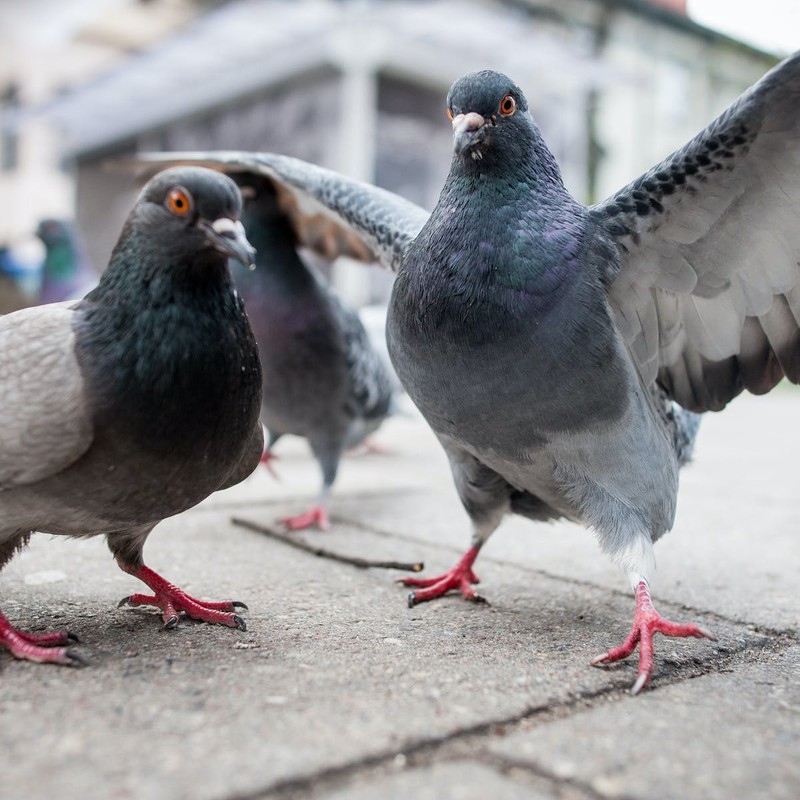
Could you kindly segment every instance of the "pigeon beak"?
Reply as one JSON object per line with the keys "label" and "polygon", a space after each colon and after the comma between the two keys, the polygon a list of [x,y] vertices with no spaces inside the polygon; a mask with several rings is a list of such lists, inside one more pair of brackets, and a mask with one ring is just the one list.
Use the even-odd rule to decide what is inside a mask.
{"label": "pigeon beak", "polygon": [[202,226],[205,230],[210,242],[215,249],[240,263],[251,270],[255,268],[254,260],[256,251],[248,241],[241,221],[236,221],[226,217],[222,217],[212,222],[202,221]]}
{"label": "pigeon beak", "polygon": [[485,118],[476,112],[471,112],[457,115],[452,121],[454,136],[454,151],[461,156],[485,140],[487,131]]}

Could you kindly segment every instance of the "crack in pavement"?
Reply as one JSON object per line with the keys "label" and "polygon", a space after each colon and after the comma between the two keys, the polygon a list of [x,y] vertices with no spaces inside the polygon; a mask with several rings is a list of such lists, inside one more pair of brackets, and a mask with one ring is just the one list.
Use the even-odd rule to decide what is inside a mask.
{"label": "crack in pavement", "polygon": [[[513,715],[481,722],[441,735],[413,739],[403,744],[342,764],[331,766],[310,774],[285,778],[264,789],[227,796],[219,800],[311,800],[348,785],[356,778],[362,779],[369,773],[378,778],[397,770],[400,758],[400,768],[420,768],[465,757],[482,762],[500,771],[513,769],[546,781],[552,787],[568,787],[580,791],[590,800],[604,797],[589,785],[572,778],[565,778],[531,764],[494,754],[487,749],[485,741],[487,737],[508,735],[529,728],[530,723],[541,725],[590,711],[598,702],[615,703],[630,699],[628,678],[621,675],[607,685],[596,689],[575,692],[562,699],[533,705]],[[741,642],[739,646],[706,659],[676,666],[654,678],[648,690],[653,692],[707,675],[731,671],[747,662],[748,656],[777,655],[797,642],[790,636],[777,641],[767,638],[756,638]],[[611,675],[621,672],[619,666],[605,669]]]}

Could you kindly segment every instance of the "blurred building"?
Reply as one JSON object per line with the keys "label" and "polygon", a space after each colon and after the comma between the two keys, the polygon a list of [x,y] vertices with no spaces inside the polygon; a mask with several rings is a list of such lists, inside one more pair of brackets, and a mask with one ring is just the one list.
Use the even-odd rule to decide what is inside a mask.
{"label": "blurred building", "polygon": [[[176,0],[84,0],[83,4],[31,0],[0,6],[3,46],[0,62],[0,244],[33,228],[42,216],[77,216],[95,263],[103,266],[134,196],[130,175],[106,170],[108,160],[147,149],[229,149],[272,150],[295,155],[374,182],[428,207],[434,203],[450,162],[451,133],[445,114],[445,94],[451,82],[465,71],[489,67],[506,72],[520,84],[575,196],[588,202],[603,199],[690,138],[778,59],[693,23],[686,17],[684,0],[371,0],[239,0],[223,3]],[[336,280],[357,303],[384,295],[388,276],[340,266]],[[70,16],[56,47],[40,29],[48,12]]]}

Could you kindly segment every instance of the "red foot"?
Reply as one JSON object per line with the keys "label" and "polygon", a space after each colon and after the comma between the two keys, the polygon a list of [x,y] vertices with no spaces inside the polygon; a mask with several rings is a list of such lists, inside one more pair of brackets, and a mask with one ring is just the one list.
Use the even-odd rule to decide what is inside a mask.
{"label": "red foot", "polygon": [[5,617],[0,612],[0,644],[6,647],[15,658],[41,663],[51,663],[74,666],[79,666],[85,663],[80,657],[72,653],[65,647],[58,645],[68,645],[71,641],[78,642],[77,637],[65,631],[61,631],[46,633],[29,633],[13,628]]}
{"label": "red foot", "polygon": [[708,631],[694,624],[682,624],[671,622],[660,615],[654,608],[647,583],[642,580],[637,586],[635,591],[636,607],[633,624],[629,635],[621,645],[594,659],[592,665],[608,664],[628,657],[634,650],[638,642],[640,653],[638,674],[631,691],[635,696],[650,682],[654,664],[653,633],[661,633],[665,636],[706,638],[716,641],[715,637]]}
{"label": "red foot", "polygon": [[265,448],[261,457],[260,462],[269,472],[274,479],[281,480],[275,470],[273,462],[277,460],[278,456],[271,452],[270,448]]}
{"label": "red foot", "polygon": [[285,525],[289,530],[295,531],[304,529],[315,526],[322,530],[329,530],[330,524],[326,507],[322,505],[317,505],[300,515],[281,518],[281,523]]}
{"label": "red foot", "polygon": [[154,595],[135,594],[120,600],[119,607],[126,605],[134,606],[149,605],[161,608],[165,629],[171,629],[178,625],[181,612],[193,619],[214,624],[220,624],[246,631],[246,624],[243,618],[234,612],[236,608],[247,609],[246,604],[236,601],[210,602],[195,599],[173,585],[149,568],[143,565],[137,568],[129,568],[120,563],[122,569],[147,584],[153,590]]}
{"label": "red foot", "polygon": [[354,447],[347,450],[345,454],[349,456],[366,455],[370,455],[392,456],[395,454],[392,449],[376,442],[371,436]]}
{"label": "red foot", "polygon": [[396,581],[406,586],[422,587],[420,591],[411,591],[408,596],[408,604],[410,608],[419,603],[438,598],[443,596],[452,590],[459,590],[465,599],[477,602],[486,602],[484,598],[473,590],[471,584],[476,584],[480,582],[472,567],[480,548],[474,544],[449,571],[433,578],[419,578],[409,577],[401,578]]}

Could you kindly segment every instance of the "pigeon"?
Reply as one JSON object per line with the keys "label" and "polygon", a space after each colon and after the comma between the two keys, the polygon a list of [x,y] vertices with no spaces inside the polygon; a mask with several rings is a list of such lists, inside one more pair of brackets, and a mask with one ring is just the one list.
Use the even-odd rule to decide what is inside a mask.
{"label": "pigeon", "polygon": [[[509,77],[493,71],[472,72],[453,83],[446,102],[455,140],[451,168],[434,210],[430,214],[392,194],[301,161],[274,154],[222,153],[227,169],[259,171],[295,200],[296,215],[332,220],[363,240],[385,265],[397,271],[387,317],[388,348],[398,377],[446,450],[460,498],[472,522],[472,545],[450,571],[433,578],[406,578],[410,606],[456,590],[469,600],[479,600],[473,566],[480,550],[508,512],[536,520],[571,519],[595,531],[602,549],[623,569],[635,596],[634,620],[626,640],[592,661],[600,666],[640,653],[634,695],[648,685],[654,670],[653,634],[713,638],[705,628],[666,620],[653,606],[650,584],[654,566],[654,543],[673,526],[680,467],[690,459],[702,412],[721,410],[742,391],[764,394],[784,378],[800,383],[800,74],[800,52],[772,69],[691,141],[605,201],[588,208],[572,198],[530,112],[525,96]],[[174,154],[151,154],[149,161],[172,161]]]}
{"label": "pigeon", "polygon": [[[241,195],[232,179],[198,166],[164,170],[147,183],[138,198],[97,287],[83,299],[28,308],[0,318],[0,568],[38,531],[75,537],[103,534],[120,568],[145,583],[153,594],[133,594],[120,604],[159,606],[166,628],[177,626],[181,616],[246,629],[236,610],[242,603],[196,601],[143,563],[142,550],[149,533],[159,521],[193,507],[212,492],[239,483],[256,468],[263,448],[263,432],[259,421],[261,374],[256,343],[228,267],[229,257],[250,264],[254,256],[239,219]],[[81,660],[65,647],[72,637],[65,631],[32,635],[15,629],[0,613],[0,642],[18,659],[72,665]]]}
{"label": "pigeon", "polygon": [[68,220],[51,219],[43,219],[37,227],[36,234],[45,246],[45,256],[39,298],[41,304],[53,303],[64,300],[81,298],[97,284],[97,276],[74,224]]}
{"label": "pigeon", "polygon": [[291,531],[316,526],[323,530],[329,528],[327,504],[343,450],[358,446],[381,425],[393,408],[394,387],[387,367],[372,345],[356,311],[345,304],[321,276],[298,255],[296,233],[280,207],[273,183],[256,175],[236,175],[246,197],[242,219],[248,238],[256,249],[256,270],[233,272],[258,344],[263,376],[261,420],[268,430],[268,444],[262,460],[271,469],[274,444],[286,433],[306,438],[322,470],[322,490],[316,502],[307,512],[281,520]]}

